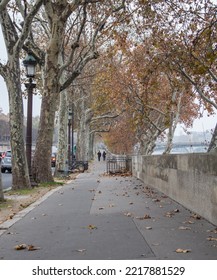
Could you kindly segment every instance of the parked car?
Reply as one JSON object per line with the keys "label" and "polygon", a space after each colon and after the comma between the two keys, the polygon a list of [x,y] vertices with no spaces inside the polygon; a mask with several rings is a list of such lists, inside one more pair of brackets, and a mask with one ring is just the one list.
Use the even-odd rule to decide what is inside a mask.
{"label": "parked car", "polygon": [[54,167],[56,166],[56,153],[52,153],[51,158],[51,166]]}
{"label": "parked car", "polygon": [[11,157],[11,152],[7,151],[6,154],[6,156],[5,154],[1,161],[1,172],[4,173],[6,172],[4,171],[12,172],[12,168]]}
{"label": "parked car", "polygon": [[2,158],[3,152],[0,152],[0,163]]}
{"label": "parked car", "polygon": [[11,157],[11,150],[8,150],[2,153],[2,158],[7,157]]}

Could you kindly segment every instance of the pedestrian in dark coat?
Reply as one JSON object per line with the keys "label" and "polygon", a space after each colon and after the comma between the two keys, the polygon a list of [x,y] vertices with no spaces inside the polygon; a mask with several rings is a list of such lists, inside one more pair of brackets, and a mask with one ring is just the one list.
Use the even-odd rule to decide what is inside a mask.
{"label": "pedestrian in dark coat", "polygon": [[103,151],[103,158],[104,162],[106,158],[106,153],[107,152]]}
{"label": "pedestrian in dark coat", "polygon": [[101,152],[99,150],[97,154],[98,156],[98,161],[100,161],[101,157]]}

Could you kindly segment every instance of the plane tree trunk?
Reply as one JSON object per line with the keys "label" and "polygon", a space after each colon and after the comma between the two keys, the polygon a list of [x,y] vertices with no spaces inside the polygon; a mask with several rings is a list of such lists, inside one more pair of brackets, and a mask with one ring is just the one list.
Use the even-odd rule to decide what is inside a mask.
{"label": "plane tree trunk", "polygon": [[55,175],[58,176],[60,172],[64,172],[67,168],[66,164],[67,158],[67,132],[68,118],[67,105],[68,107],[67,100],[67,92],[66,90],[61,93],[60,97],[60,101],[58,119],[58,150],[56,162]]}
{"label": "plane tree trunk", "polygon": [[212,138],[208,149],[208,152],[217,153],[217,123],[213,132]]}
{"label": "plane tree trunk", "polygon": [[25,152],[24,133],[24,124],[23,107],[22,94],[20,82],[19,63],[19,56],[16,62],[13,56],[9,58],[10,66],[7,70],[6,82],[9,95],[9,104],[10,126],[11,145],[12,157],[12,188],[14,189],[31,188],[29,177],[26,156]]}
{"label": "plane tree trunk", "polygon": [[31,188],[29,177],[26,157],[25,153],[24,132],[24,128],[23,124],[24,120],[23,111],[23,104],[20,77],[20,52],[29,33],[32,20],[42,4],[43,0],[37,0],[34,4],[26,17],[25,16],[23,27],[21,33],[18,35],[15,25],[10,16],[9,9],[7,5],[9,1],[1,1],[0,12],[0,21],[5,44],[7,52],[7,63],[3,65],[0,61],[0,74],[6,82],[9,98],[10,133],[12,157],[12,188],[14,189]]}
{"label": "plane tree trunk", "polygon": [[37,182],[46,182],[53,181],[51,170],[51,161],[50,161],[52,149],[53,133],[54,129],[55,113],[59,102],[60,84],[59,80],[54,77],[57,77],[59,72],[59,55],[62,47],[63,41],[63,37],[65,29],[66,19],[61,18],[61,10],[53,9],[46,3],[46,11],[49,16],[50,24],[50,38],[49,43],[47,49],[44,70],[44,83],[43,88],[40,121],[37,140],[36,144],[35,155],[33,161],[32,175]]}

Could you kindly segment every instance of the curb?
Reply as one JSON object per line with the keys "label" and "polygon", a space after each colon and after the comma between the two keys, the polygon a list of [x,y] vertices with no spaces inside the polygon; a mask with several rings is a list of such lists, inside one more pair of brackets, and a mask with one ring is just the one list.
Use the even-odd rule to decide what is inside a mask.
{"label": "curb", "polygon": [[63,186],[60,186],[48,192],[43,196],[36,201],[34,202],[26,208],[22,210],[15,215],[14,216],[11,220],[8,220],[0,224],[0,236],[6,231],[13,225],[18,221],[28,214],[30,212],[44,201],[50,196],[56,192],[63,188],[64,184]]}

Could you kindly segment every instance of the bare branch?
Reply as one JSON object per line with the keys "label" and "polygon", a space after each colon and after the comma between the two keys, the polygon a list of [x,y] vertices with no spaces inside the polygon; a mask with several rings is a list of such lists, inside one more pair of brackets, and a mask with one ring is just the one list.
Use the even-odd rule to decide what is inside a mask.
{"label": "bare branch", "polygon": [[198,92],[202,99],[203,99],[210,104],[215,108],[217,109],[217,104],[214,102],[208,97],[204,94],[201,88],[199,88],[199,87],[195,81],[190,77],[182,67],[178,64],[180,72],[184,75],[184,76],[195,88],[197,92]]}
{"label": "bare branch", "polygon": [[31,24],[32,20],[42,5],[44,1],[42,0],[37,0],[35,4],[32,8],[32,9],[28,14],[25,20],[22,32],[15,46],[16,53],[19,53],[20,50],[23,46],[24,42],[28,35],[31,27]]}

